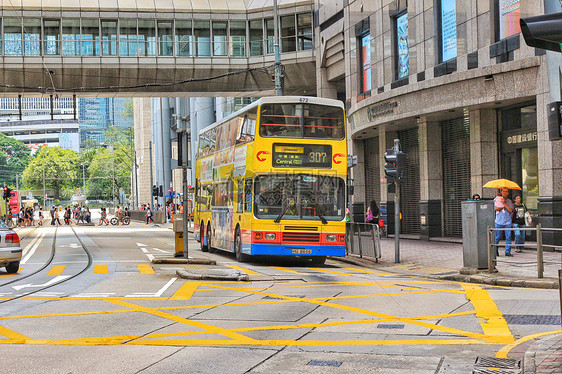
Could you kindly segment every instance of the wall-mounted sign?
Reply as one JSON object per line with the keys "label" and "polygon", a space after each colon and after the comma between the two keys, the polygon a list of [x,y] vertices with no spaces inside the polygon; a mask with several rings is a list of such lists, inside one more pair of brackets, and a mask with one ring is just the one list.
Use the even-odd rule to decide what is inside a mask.
{"label": "wall-mounted sign", "polygon": [[399,104],[396,102],[384,102],[369,106],[367,110],[368,114],[369,121],[374,121],[378,117],[394,113],[395,109]]}
{"label": "wall-mounted sign", "polygon": [[515,130],[505,131],[501,134],[502,145],[503,149],[509,151],[509,150],[532,147],[537,147],[537,131],[530,129],[519,129]]}

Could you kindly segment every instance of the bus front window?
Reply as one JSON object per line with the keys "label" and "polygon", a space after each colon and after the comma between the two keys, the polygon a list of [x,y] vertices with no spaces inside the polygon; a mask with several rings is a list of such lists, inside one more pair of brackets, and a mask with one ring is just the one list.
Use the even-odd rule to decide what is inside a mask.
{"label": "bus front window", "polygon": [[281,215],[282,219],[299,220],[315,220],[342,221],[345,211],[345,186],[343,178],[303,174],[295,175],[264,175],[256,177],[255,184],[254,213],[257,218],[264,219],[276,219]]}

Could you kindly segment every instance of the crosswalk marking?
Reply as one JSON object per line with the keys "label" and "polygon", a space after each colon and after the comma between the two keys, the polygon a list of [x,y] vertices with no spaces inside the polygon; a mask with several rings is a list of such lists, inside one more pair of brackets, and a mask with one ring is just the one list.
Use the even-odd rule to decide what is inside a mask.
{"label": "crosswalk marking", "polygon": [[246,274],[251,275],[259,275],[259,273],[245,268],[234,265],[226,265],[229,267],[233,269],[244,271]]}
{"label": "crosswalk marking", "polygon": [[101,265],[95,265],[94,268],[94,274],[108,274],[108,266],[104,264],[99,264]]}
{"label": "crosswalk marking", "polygon": [[47,275],[58,275],[62,274],[66,266],[62,265],[56,265],[58,266],[53,266],[50,271],[49,271]]}
{"label": "crosswalk marking", "polygon": [[150,265],[146,264],[138,264],[137,266],[141,274],[155,274],[155,272],[153,268]]}

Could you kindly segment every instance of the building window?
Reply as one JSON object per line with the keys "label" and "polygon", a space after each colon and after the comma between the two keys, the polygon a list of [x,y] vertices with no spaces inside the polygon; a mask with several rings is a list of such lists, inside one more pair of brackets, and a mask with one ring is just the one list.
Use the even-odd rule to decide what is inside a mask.
{"label": "building window", "polygon": [[156,25],[154,20],[138,20],[138,34],[139,56],[156,56],[156,32],[155,27]]}
{"label": "building window", "polygon": [[263,22],[260,18],[260,20],[252,21],[249,22],[250,32],[250,56],[258,56],[263,55],[263,40],[264,42],[263,34]]}
{"label": "building window", "polygon": [[176,21],[176,32],[175,36],[176,40],[176,52],[178,56],[193,56],[193,41],[192,22],[189,20],[185,21]]}
{"label": "building window", "polygon": [[95,19],[82,19],[81,38],[82,56],[100,56],[100,39],[99,20]]}
{"label": "building window", "polygon": [[194,34],[196,43],[197,51],[197,56],[201,56],[206,57],[211,56],[210,28],[210,24],[209,21],[194,21]]}
{"label": "building window", "polygon": [[409,73],[409,55],[408,32],[408,18],[407,9],[404,9],[395,16],[395,44],[396,78],[400,79],[408,77]]}
{"label": "building window", "polygon": [[137,56],[138,51],[137,34],[137,21],[133,19],[128,20],[120,20],[119,47],[119,52],[121,56]]}
{"label": "building window", "polygon": [[45,20],[43,28],[44,28],[44,51],[45,55],[60,55],[59,47],[60,39],[59,41],[60,29],[60,20]]}
{"label": "building window", "polygon": [[296,34],[295,15],[291,15],[289,16],[284,16],[280,18],[281,32],[281,52],[292,52],[296,51]]}
{"label": "building window", "polygon": [[360,53],[359,52],[361,74],[360,75],[360,81],[361,93],[365,93],[370,92],[371,88],[371,44],[370,33],[368,32],[359,37],[359,41],[361,46]]}
{"label": "building window", "polygon": [[440,56],[440,62],[447,61],[457,57],[457,35],[456,12],[456,0],[439,0],[439,6],[440,34],[439,32],[440,40],[439,46]]}
{"label": "building window", "polygon": [[267,54],[271,54],[275,53],[274,47],[275,43],[274,32],[274,20],[272,19],[265,19],[266,31],[267,48],[266,52]]}
{"label": "building window", "polygon": [[158,22],[158,32],[159,54],[161,56],[173,56],[173,29],[171,20],[164,22]]}
{"label": "building window", "polygon": [[117,55],[117,21],[105,21],[101,20],[102,40],[102,51],[103,55],[109,55],[113,56]]}
{"label": "building window", "polygon": [[80,19],[62,19],[62,56],[80,56]]}
{"label": "building window", "polygon": [[313,40],[312,17],[311,13],[306,13],[302,14],[297,14],[297,32],[298,46],[298,50],[312,50],[314,46]]}
{"label": "building window", "polygon": [[24,29],[24,56],[41,56],[41,21],[38,17],[37,19],[24,19],[23,25]]}
{"label": "building window", "polygon": [[496,6],[498,18],[498,36],[499,40],[503,39],[516,34],[520,33],[520,12],[521,0],[496,0]]}
{"label": "building window", "polygon": [[213,29],[213,56],[227,56],[227,22],[218,22],[214,21],[212,25]]}
{"label": "building window", "polygon": [[246,21],[230,21],[230,55],[234,57],[246,57]]}

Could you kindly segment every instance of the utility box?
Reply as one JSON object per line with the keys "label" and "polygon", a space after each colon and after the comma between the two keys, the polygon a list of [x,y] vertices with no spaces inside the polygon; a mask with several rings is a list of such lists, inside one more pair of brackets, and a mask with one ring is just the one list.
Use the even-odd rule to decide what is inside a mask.
{"label": "utility box", "polygon": [[177,233],[180,232],[184,233],[183,232],[183,214],[177,213],[175,214],[173,214],[173,231]]}
{"label": "utility box", "polygon": [[173,214],[173,230],[175,234],[175,252],[174,257],[183,257],[184,250],[184,246],[183,242],[184,240],[183,225],[183,214]]}
{"label": "utility box", "polygon": [[483,269],[488,269],[488,247],[487,243],[488,237],[488,227],[495,227],[494,201],[490,200],[471,200],[461,202],[462,218],[463,258],[463,264],[464,268]]}

